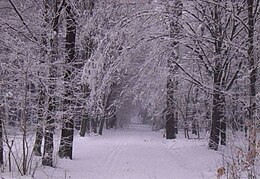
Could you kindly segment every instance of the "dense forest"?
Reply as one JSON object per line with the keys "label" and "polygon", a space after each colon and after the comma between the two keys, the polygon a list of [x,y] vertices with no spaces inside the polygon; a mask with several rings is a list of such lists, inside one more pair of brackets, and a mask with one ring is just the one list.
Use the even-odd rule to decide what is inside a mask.
{"label": "dense forest", "polygon": [[[200,140],[202,131],[207,131],[209,135],[208,149],[217,150],[222,146],[232,146],[233,153],[240,153],[244,161],[240,162],[233,156],[231,164],[233,178],[239,178],[238,174],[242,167],[250,179],[256,178],[256,166],[259,161],[260,143],[258,136],[259,130],[259,92],[258,67],[260,52],[260,0],[39,0],[0,0],[0,167],[6,171],[16,170],[21,175],[31,175],[32,169],[39,165],[54,167],[54,137],[59,136],[58,154],[60,158],[68,158],[73,160],[73,151],[78,149],[72,146],[76,134],[84,137],[90,133],[103,134],[103,130],[114,128],[119,129],[130,123],[132,118],[137,117],[145,124],[152,124],[155,130],[165,129],[165,139],[175,139],[179,131],[183,131],[186,139],[196,136]],[[243,148],[237,144],[228,142],[237,133],[241,134],[239,141],[243,143]],[[41,157],[40,165],[33,162],[34,157]],[[21,145],[18,153],[14,145]]]}

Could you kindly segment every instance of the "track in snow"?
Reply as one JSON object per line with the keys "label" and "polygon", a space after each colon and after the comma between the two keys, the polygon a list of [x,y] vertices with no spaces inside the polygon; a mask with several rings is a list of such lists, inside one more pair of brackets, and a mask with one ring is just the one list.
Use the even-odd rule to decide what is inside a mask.
{"label": "track in snow", "polygon": [[[195,143],[195,145],[192,143],[188,145],[178,145],[173,141],[167,141],[162,138],[162,134],[159,132],[152,131],[150,126],[136,124],[128,126],[125,130],[113,130],[105,131],[104,136],[94,136],[82,138],[78,137],[75,138],[74,151],[74,160],[59,160],[59,164],[55,171],[49,172],[45,171],[45,175],[52,172],[52,175],[48,175],[48,178],[62,179],[62,178],[79,179],[190,179],[215,178],[214,169],[210,170],[216,166],[210,164],[213,162],[208,162],[208,160],[212,160],[212,151],[208,151],[205,145]],[[38,178],[44,177],[42,173],[38,173]],[[210,155],[207,158],[205,151]],[[54,170],[49,168],[44,170]]]}

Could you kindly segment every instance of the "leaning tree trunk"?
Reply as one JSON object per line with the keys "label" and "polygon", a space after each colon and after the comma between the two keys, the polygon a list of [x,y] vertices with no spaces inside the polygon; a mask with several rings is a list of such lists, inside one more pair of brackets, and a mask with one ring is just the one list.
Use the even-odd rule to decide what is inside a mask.
{"label": "leaning tree trunk", "polygon": [[75,48],[76,28],[76,24],[74,16],[74,14],[70,5],[66,3],[66,25],[67,29],[66,36],[66,50],[67,54],[66,59],[65,65],[66,64],[64,77],[65,85],[65,98],[63,102],[63,112],[64,110],[63,121],[64,123],[62,129],[60,145],[59,150],[59,154],[60,158],[68,158],[72,159],[73,144],[74,126],[74,122],[72,112],[74,112],[70,110],[73,104],[72,97],[73,99],[72,78],[73,68],[72,63],[75,59]]}

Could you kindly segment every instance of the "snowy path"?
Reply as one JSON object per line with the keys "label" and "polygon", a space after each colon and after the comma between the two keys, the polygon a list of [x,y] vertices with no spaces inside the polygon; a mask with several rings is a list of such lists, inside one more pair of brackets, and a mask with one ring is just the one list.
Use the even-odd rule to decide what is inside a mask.
{"label": "snowy path", "polygon": [[151,131],[150,126],[131,126],[127,129],[123,130],[109,131],[104,134],[104,136],[96,136],[81,138],[77,137],[75,143],[74,160],[59,160],[57,169],[43,169],[45,174],[39,172],[37,178],[47,178],[62,179],[66,178],[79,179],[188,179],[215,178],[215,170],[218,162],[213,160],[219,158],[219,155],[212,151],[207,150],[205,144],[201,141],[184,141],[186,140],[167,141],[162,138],[162,133]]}

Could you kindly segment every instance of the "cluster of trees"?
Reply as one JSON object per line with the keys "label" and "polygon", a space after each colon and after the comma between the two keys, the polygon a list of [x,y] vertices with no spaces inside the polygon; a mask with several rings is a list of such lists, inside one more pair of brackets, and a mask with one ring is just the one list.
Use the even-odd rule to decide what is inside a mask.
{"label": "cluster of trees", "polygon": [[[257,27],[259,26],[259,1],[250,0],[246,1],[235,1],[215,0],[211,1],[195,0],[181,3],[182,6],[178,6],[179,1],[174,1],[175,8],[184,6],[184,10],[175,17],[174,25],[178,28],[178,16],[182,16],[180,23],[180,30],[174,30],[176,37],[171,38],[173,43],[173,50],[175,56],[173,62],[176,68],[169,68],[170,75],[174,75],[178,72],[182,71],[186,76],[188,83],[183,83],[177,80],[184,79],[178,74],[171,78],[172,81],[167,83],[168,89],[170,92],[167,96],[167,101],[174,103],[178,100],[174,94],[178,94],[178,87],[184,85],[188,90],[185,95],[185,102],[183,101],[178,104],[174,104],[169,103],[173,111],[185,104],[187,108],[182,108],[185,113],[183,116],[184,124],[184,129],[187,128],[187,121],[190,121],[193,134],[198,134],[198,129],[201,123],[210,118],[209,128],[210,130],[209,145],[209,149],[218,150],[219,144],[223,145],[227,145],[227,131],[230,129],[234,131],[239,130],[244,131],[247,139],[246,145],[248,149],[242,149],[246,156],[247,169],[249,178],[253,178],[257,175],[251,170],[254,166],[258,151],[257,142],[257,131],[259,127],[259,119],[257,113],[259,104],[258,103],[257,89],[259,85],[257,80],[259,57],[259,31]],[[169,126],[170,131],[175,131],[175,119],[178,117],[171,117],[172,121]],[[175,135],[170,133],[168,138],[175,138]],[[167,110],[169,116],[175,114]],[[166,130],[168,120],[166,116]]]}
{"label": "cluster of trees", "polygon": [[[80,90],[79,84],[80,80],[79,73],[83,65],[82,61],[78,60],[76,49],[76,37],[77,31],[76,14],[75,10],[80,4],[64,0],[60,1],[47,0],[38,2],[34,1],[1,1],[1,87],[1,139],[2,143],[1,148],[1,164],[3,164],[3,142],[4,142],[15,161],[20,173],[24,175],[27,174],[31,159],[31,153],[37,156],[42,156],[42,164],[48,166],[53,166],[53,152],[54,148],[53,143],[54,139],[53,137],[55,129],[59,123],[62,130],[61,133],[59,153],[60,158],[72,158],[73,133],[74,129],[74,119],[78,115],[73,111],[77,111],[79,96],[75,93]],[[21,131],[17,133],[22,134],[22,156],[16,157],[12,148],[14,141],[12,138],[13,131]],[[30,144],[31,139],[30,134],[36,130],[36,137],[33,149]],[[17,162],[22,158],[22,166]],[[43,154],[41,145],[44,141],[44,145]]]}
{"label": "cluster of trees", "polygon": [[[160,127],[166,127],[166,139],[176,139],[177,129],[183,127],[187,138],[191,127],[193,134],[199,135],[200,129],[204,127],[210,130],[209,149],[218,150],[219,144],[226,145],[227,129],[244,130],[248,138],[248,153],[255,153],[257,140],[256,134],[259,123],[257,112],[258,101],[257,94],[257,71],[259,55],[259,0],[240,1],[220,0],[193,0],[187,1],[175,0],[139,1],[127,0],[123,1],[111,0],[45,0],[41,1],[27,0],[1,0],[0,5],[1,24],[0,29],[0,61],[0,103],[0,164],[4,163],[4,145],[14,159],[12,148],[14,141],[12,130],[16,128],[22,136],[22,167],[17,164],[21,174],[27,174],[29,155],[30,151],[37,156],[42,156],[42,165],[53,166],[54,138],[54,129],[61,128],[59,154],[61,158],[72,158],[74,129],[79,129],[80,137],[92,131],[102,135],[103,128],[121,126],[129,120],[132,112],[144,114]],[[29,146],[30,136],[36,136],[31,150]],[[142,110],[129,110],[129,106],[136,106]]]}
{"label": "cluster of trees", "polygon": [[[80,136],[85,136],[86,132],[95,132],[101,134],[104,126],[108,128],[123,124],[123,121],[117,120],[116,114],[120,105],[125,99],[121,94],[124,90],[129,92],[126,87],[132,76],[126,73],[131,60],[131,56],[135,53],[133,49],[138,49],[138,37],[130,38],[135,33],[129,24],[134,25],[140,15],[136,14],[138,7],[136,3],[128,3],[87,0],[80,1],[68,0],[45,0],[39,2],[28,0],[22,2],[14,0],[5,0],[1,2],[1,88],[1,109],[0,132],[1,150],[0,161],[1,165],[8,162],[9,170],[13,168],[11,163],[15,162],[15,166],[22,175],[26,175],[30,172],[33,161],[33,156],[42,156],[40,160],[43,166],[54,166],[55,131],[60,131],[60,139],[58,153],[60,158],[72,158],[74,129],[80,129]],[[22,139],[15,139],[18,134]],[[8,154],[8,161],[3,160]],[[15,153],[18,147],[19,154]]]}

